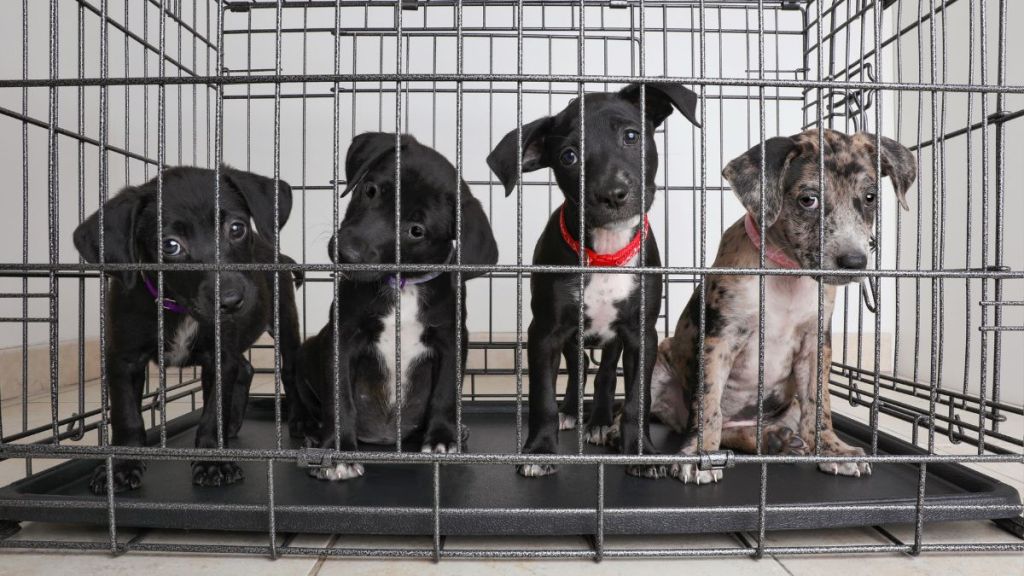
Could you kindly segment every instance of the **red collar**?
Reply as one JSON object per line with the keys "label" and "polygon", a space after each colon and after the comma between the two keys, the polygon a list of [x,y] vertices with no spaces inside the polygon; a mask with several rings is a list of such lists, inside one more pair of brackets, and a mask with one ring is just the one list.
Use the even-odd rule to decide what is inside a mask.
{"label": "red collar", "polygon": [[[783,268],[794,269],[800,269],[799,264],[793,260],[781,250],[770,245],[765,245],[765,257],[770,261]],[[745,227],[747,235],[754,247],[759,250],[761,245],[761,237],[751,214],[748,212],[745,217]]]}
{"label": "red collar", "polygon": [[[642,243],[650,228],[648,217],[645,213],[643,226],[625,247],[614,253],[599,254],[584,246],[586,258],[586,265],[598,267],[620,267],[625,265],[635,257],[640,251]],[[577,255],[580,251],[580,243],[570,233],[567,227],[565,217],[565,203],[560,210],[560,227],[563,240]]]}

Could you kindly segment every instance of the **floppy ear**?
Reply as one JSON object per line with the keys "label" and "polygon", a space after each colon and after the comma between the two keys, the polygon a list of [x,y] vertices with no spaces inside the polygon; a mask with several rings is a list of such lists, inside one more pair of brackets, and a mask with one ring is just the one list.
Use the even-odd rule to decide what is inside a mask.
{"label": "floppy ear", "polygon": [[[109,263],[133,264],[138,262],[136,254],[136,232],[135,227],[136,217],[142,204],[143,194],[139,188],[125,188],[103,205],[103,217],[104,262]],[[79,225],[73,233],[75,247],[86,262],[97,264],[100,260],[100,249],[99,210]],[[117,273],[126,288],[132,288],[138,275],[134,272],[126,271]]]}
{"label": "floppy ear", "polygon": [[[889,176],[893,184],[900,204],[903,209],[909,211],[909,206],[906,197],[907,192],[916,180],[917,174],[916,160],[911,151],[907,148],[894,140],[884,137],[880,137],[881,145],[880,160],[881,158],[882,176]],[[873,153],[876,141],[876,135],[868,133],[861,133],[870,143],[872,151],[872,161],[874,157]]]}
{"label": "floppy ear", "polygon": [[[517,134],[518,130],[512,130],[504,136],[487,158],[487,162],[492,171],[496,174],[505,188],[506,196],[510,195],[518,182],[518,153]],[[544,140],[554,123],[554,117],[545,117],[522,126],[522,170],[525,174],[548,166],[544,162],[543,156],[544,148]]]}
{"label": "floppy ear", "polygon": [[[788,137],[774,137],[765,142],[766,151],[765,158],[765,227],[772,225],[778,217],[782,207],[783,179],[790,162],[798,150],[797,146],[793,139]],[[762,145],[757,145],[727,164],[722,173],[731,185],[735,193],[749,213],[757,219],[760,214],[760,192]]]}
{"label": "floppy ear", "polygon": [[[240,194],[247,205],[259,232],[272,243],[274,242],[274,180],[264,176],[223,166],[222,174],[226,182]],[[278,206],[279,228],[283,228],[287,221],[292,207],[292,190],[288,182],[278,179]]]}
{"label": "floppy ear", "polygon": [[[462,227],[461,242],[462,264],[485,265],[492,265],[498,262],[498,248],[491,226],[480,202],[472,195],[468,186],[463,182],[461,186],[461,197]],[[484,275],[484,272],[463,273],[464,280]],[[455,219],[453,213],[453,229]]]}
{"label": "floppy ear", "polygon": [[[395,133],[367,132],[354,137],[348,149],[345,163],[346,187],[341,196],[343,197],[351,192],[365,177],[374,164],[379,160],[395,150]],[[400,148],[404,150],[418,142],[411,136],[403,133]]]}
{"label": "floppy ear", "polygon": [[[696,116],[696,108],[699,96],[691,90],[681,85],[672,83],[648,83],[646,89],[646,102],[645,113],[656,128],[672,113],[673,107],[677,109],[694,125],[700,129],[701,125]],[[639,107],[640,103],[640,84],[634,83],[628,85],[619,92],[619,96]]]}

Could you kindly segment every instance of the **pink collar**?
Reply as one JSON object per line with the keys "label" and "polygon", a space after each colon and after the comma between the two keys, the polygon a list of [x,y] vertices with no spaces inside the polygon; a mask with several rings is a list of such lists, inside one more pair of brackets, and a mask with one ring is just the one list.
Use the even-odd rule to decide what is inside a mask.
{"label": "pink collar", "polygon": [[[799,269],[801,266],[779,249],[770,245],[765,245],[765,255],[768,260],[783,268],[794,269]],[[761,236],[752,215],[748,212],[745,217],[745,229],[748,237],[755,248],[759,250],[761,245]]]}

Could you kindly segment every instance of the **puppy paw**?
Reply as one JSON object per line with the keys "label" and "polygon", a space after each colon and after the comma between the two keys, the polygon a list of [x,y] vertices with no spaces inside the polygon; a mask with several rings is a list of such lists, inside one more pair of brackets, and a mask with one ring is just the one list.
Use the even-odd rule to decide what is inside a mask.
{"label": "puppy paw", "polygon": [[421,448],[421,452],[426,453],[438,453],[442,454],[447,453],[457,453],[459,452],[457,444],[453,442],[451,443],[445,443],[442,442],[433,444],[425,443]]}
{"label": "puppy paw", "polygon": [[309,475],[320,480],[335,481],[342,481],[360,477],[364,475],[365,470],[362,464],[356,463],[340,463],[331,467],[313,468],[309,468]]}
{"label": "puppy paw", "polygon": [[557,466],[552,464],[525,464],[516,466],[517,473],[525,477],[541,477],[551,475],[557,473]]}
{"label": "puppy paw", "polygon": [[289,421],[289,435],[293,438],[307,438],[319,434],[318,426],[316,422],[312,420],[297,419]]}
{"label": "puppy paw", "polygon": [[790,428],[785,426],[779,427],[765,431],[764,442],[767,454],[780,455],[793,455],[800,456],[809,454],[809,448],[806,442]]}
{"label": "puppy paw", "polygon": [[639,478],[652,479],[657,479],[665,477],[666,473],[666,469],[665,466],[657,465],[631,465],[626,467],[626,474]]}
{"label": "puppy paw", "polygon": [[421,452],[428,453],[458,453],[458,444],[454,430],[450,429],[445,426],[439,426],[428,431],[424,438],[421,448]]}
{"label": "puppy paw", "polygon": [[584,433],[584,438],[588,444],[603,446],[610,445],[610,437],[613,426],[589,426]]}
{"label": "puppy paw", "polygon": [[[867,476],[871,474],[872,470],[870,463],[864,462],[845,462],[841,463],[829,462],[824,462],[817,465],[819,470],[827,474],[839,476],[847,476],[856,477]],[[865,451],[861,448],[842,445],[825,451],[824,455],[831,456],[865,456]]]}
{"label": "puppy paw", "polygon": [[692,483],[697,485],[715,483],[719,482],[723,476],[723,471],[719,469],[707,470],[700,470],[696,464],[687,463],[685,464],[674,464],[670,467],[669,474],[673,477],[682,482],[688,484]]}
{"label": "puppy paw", "polygon": [[573,415],[562,413],[561,412],[558,414],[559,422],[559,430],[571,430],[576,427],[577,417]]}
{"label": "puppy paw", "polygon": [[[115,493],[138,489],[142,483],[142,478],[147,465],[141,461],[131,460],[133,461],[115,461],[113,467],[114,472],[112,480],[113,488]],[[107,493],[108,472],[106,464],[100,464],[93,472],[89,486],[91,492],[98,495]]]}
{"label": "puppy paw", "polygon": [[244,480],[244,474],[241,468],[235,462],[226,462],[204,461],[202,462],[192,462],[192,476],[194,485],[208,487],[214,487],[230,485]]}

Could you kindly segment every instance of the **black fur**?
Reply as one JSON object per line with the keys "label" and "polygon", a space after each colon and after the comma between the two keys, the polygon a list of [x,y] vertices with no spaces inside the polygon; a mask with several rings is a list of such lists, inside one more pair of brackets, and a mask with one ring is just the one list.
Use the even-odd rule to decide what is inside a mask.
{"label": "black fur", "polygon": [[[673,84],[647,84],[645,118],[641,114],[639,85],[630,85],[617,93],[595,93],[584,96],[586,117],[585,152],[580,152],[580,104],[577,98],[555,116],[541,118],[522,127],[522,171],[527,172],[550,166],[565,197],[566,222],[575,237],[592,246],[594,230],[622,223],[649,211],[654,199],[658,156],[653,134],[675,107],[696,125],[696,96],[691,90]],[[528,342],[530,390],[529,436],[523,451],[530,453],[556,453],[559,423],[555,387],[560,354],[565,356],[571,380],[562,413],[575,416],[578,405],[578,326],[579,274],[532,274],[531,279],[531,304],[533,313]],[[642,409],[646,425],[650,402],[650,380],[655,361],[657,343],[655,325],[660,308],[662,284],[657,274],[640,277],[631,294],[617,303],[617,321],[611,326],[615,336],[604,342],[593,408],[587,426],[611,426],[616,369],[620,353],[624,352],[626,393],[620,446],[625,453],[637,450],[641,432],[637,425]],[[580,257],[562,240],[558,210],[551,217],[536,246],[533,262],[540,265],[577,265]],[[518,182],[519,131],[510,131],[488,157],[488,163],[510,194]],[[646,236],[646,266],[660,266],[660,257],[654,235]],[[585,192],[580,190],[579,162],[566,165],[567,151],[582,157],[585,167]],[[645,334],[640,334],[640,282],[646,283]],[[639,133],[646,122],[646,172],[641,171],[641,140],[626,131]],[[630,467],[629,473],[651,477],[661,473],[655,467]],[[580,205],[586,213],[585,229],[579,234]],[[642,431],[646,451],[653,451],[646,429]],[[544,466],[541,475],[555,472],[554,466]],[[643,407],[638,400],[641,385],[645,391]],[[587,275],[584,281],[588,286],[596,276]],[[644,359],[644,372],[639,373],[641,354]],[[642,224],[631,230],[635,234]]]}
{"label": "black fur", "polygon": [[[334,353],[335,326],[331,320],[302,346],[300,371],[304,384],[311,388],[314,404],[309,408],[322,425],[318,435],[310,442],[325,448],[356,450],[359,442],[385,444],[396,442],[396,407],[390,403],[386,383],[395,366],[383,366],[377,347],[386,321],[392,319],[399,292],[387,282],[391,272],[363,271],[344,273],[339,283],[339,301],[332,305],[342,307],[337,328],[339,372],[335,380]],[[444,264],[454,249],[456,234],[456,186],[460,186],[462,219],[461,256],[462,264],[495,264],[499,255],[486,214],[465,183],[457,180],[455,168],[442,155],[407,135],[401,135],[401,259],[403,263]],[[455,407],[457,395],[456,354],[460,354],[465,366],[467,337],[465,299],[461,309],[462,326],[456,326],[456,274],[447,272],[417,286],[419,309],[417,320],[423,325],[420,341],[427,353],[402,376],[402,436],[404,440],[419,439],[428,450],[440,444],[449,449],[456,445]],[[354,138],[346,158],[347,194],[352,196],[340,228],[327,246],[332,260],[342,264],[395,263],[395,134],[367,133]],[[340,422],[335,422],[334,381],[338,386]],[[416,343],[402,340],[402,354],[405,358]],[[456,350],[456,330],[462,330],[462,350]],[[416,239],[413,228],[418,227],[423,236]],[[463,280],[478,274],[463,273]],[[335,446],[337,432],[341,445]],[[422,274],[406,273],[407,278]]]}
{"label": "black fur", "polygon": [[[138,271],[112,273],[107,305],[107,340],[106,360],[111,402],[112,442],[117,445],[144,446],[146,438],[141,406],[146,367],[158,358],[157,308]],[[263,332],[273,330],[273,273],[221,272],[222,347],[220,356],[223,391],[224,441],[237,435],[244,417],[253,370],[243,354]],[[217,448],[215,397],[214,294],[215,272],[168,271],[164,273],[164,295],[189,309],[187,314],[164,310],[164,346],[170,347],[179,327],[194,320],[198,326],[192,343],[175,364],[183,366],[201,366],[204,404],[195,444],[199,448]],[[220,177],[221,227],[221,261],[225,263],[273,263],[274,180],[223,166]],[[163,243],[178,242],[181,254],[164,254],[164,263],[215,263],[215,175],[214,170],[177,166],[163,171]],[[104,254],[106,263],[157,263],[157,179],[123,190],[104,205]],[[294,363],[300,342],[293,283],[301,277],[280,273],[280,343],[283,382],[288,398],[290,431],[301,436],[306,419],[294,394]],[[230,484],[242,479],[241,469],[231,462],[194,462],[193,482],[200,485]],[[86,220],[74,231],[74,242],[83,259],[94,264],[100,261],[99,211]],[[115,492],[139,487],[145,463],[138,461],[116,461],[113,481]],[[285,225],[291,208],[291,189],[285,181],[278,181],[278,225]],[[101,465],[92,476],[91,489],[98,494],[107,490],[107,469]],[[156,285],[156,273],[148,273],[151,282]],[[294,262],[282,253],[280,262]],[[250,221],[255,221],[257,230],[250,229]]]}

